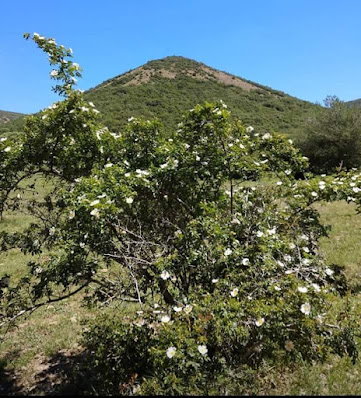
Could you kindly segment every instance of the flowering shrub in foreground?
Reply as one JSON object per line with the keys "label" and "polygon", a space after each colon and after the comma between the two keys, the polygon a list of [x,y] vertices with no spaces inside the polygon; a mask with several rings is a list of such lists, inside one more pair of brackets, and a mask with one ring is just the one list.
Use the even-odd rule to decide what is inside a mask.
{"label": "flowering shrub in foreground", "polygon": [[[293,147],[292,142],[277,134],[261,133],[230,118],[230,113],[224,103],[198,105],[186,114],[171,138],[163,138],[159,122],[131,119],[125,131],[114,134],[99,124],[94,104],[86,103],[80,93],[73,91],[68,82],[74,69],[62,67],[51,76],[65,82],[58,90],[66,99],[28,121],[25,136],[20,143],[0,142],[0,155],[5,168],[0,174],[2,209],[17,205],[8,198],[23,176],[37,174],[54,175],[67,186],[63,189],[56,187],[43,203],[28,203],[28,208],[40,221],[20,234],[2,234],[1,249],[20,247],[25,253],[40,254],[47,249],[47,256],[29,264],[30,274],[16,286],[9,285],[1,291],[1,315],[4,323],[45,304],[85,290],[89,301],[108,303],[131,301],[137,308],[133,313],[121,314],[115,319],[104,317],[95,321],[84,337],[84,345],[90,350],[97,386],[102,393],[133,393],[176,394],[220,392],[216,382],[227,380],[236,369],[241,369],[246,384],[249,373],[266,363],[283,363],[300,358],[310,361],[324,359],[330,351],[357,357],[357,351],[353,336],[357,324],[349,317],[347,323],[328,318],[327,311],[335,295],[344,294],[347,288],[340,266],[324,264],[318,250],[318,239],[326,233],[312,204],[318,201],[343,199],[360,203],[360,176],[356,171],[322,179],[307,174],[307,160]],[[35,35],[34,39],[47,53],[60,51],[53,39],[39,39]],[[300,174],[305,175],[305,181],[295,179]],[[43,149],[37,157],[37,149]]]}

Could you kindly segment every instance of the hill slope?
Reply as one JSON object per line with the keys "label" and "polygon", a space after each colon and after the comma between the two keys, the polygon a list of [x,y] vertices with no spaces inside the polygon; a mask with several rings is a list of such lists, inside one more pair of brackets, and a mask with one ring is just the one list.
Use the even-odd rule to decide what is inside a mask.
{"label": "hill slope", "polygon": [[361,107],[361,99],[355,99],[357,100],[348,101],[347,103],[349,106],[360,107]]}
{"label": "hill slope", "polygon": [[0,125],[5,124],[11,122],[11,121],[21,117],[25,115],[21,113],[11,112],[0,110]]}
{"label": "hill slope", "polygon": [[[141,117],[147,119],[157,118],[164,124],[167,131],[175,128],[180,119],[183,112],[192,108],[199,103],[217,101],[221,99],[227,104],[233,115],[237,116],[246,124],[265,130],[281,132],[296,137],[301,134],[302,125],[310,113],[319,111],[321,107],[317,105],[292,97],[284,93],[209,67],[204,64],[182,57],[171,56],[163,59],[151,61],[144,65],[108,80],[93,88],[86,91],[85,95],[88,100],[94,102],[96,106],[102,113],[104,124],[115,131],[120,131],[130,117]],[[7,131],[19,130],[19,120],[6,126]]]}
{"label": "hill slope", "polygon": [[234,115],[239,117],[246,124],[250,124],[262,129],[278,131],[291,135],[296,136],[300,133],[300,126],[304,121],[309,113],[321,109],[319,106],[290,96],[284,93],[209,67],[204,64],[186,58],[173,56],[158,60],[151,61],[140,67],[106,81],[86,92],[86,97],[95,103],[98,109],[102,112],[105,124],[113,129],[121,129],[129,117],[159,118],[165,125],[167,129],[176,128],[181,113],[193,107],[198,103],[216,101],[221,99],[227,104]]}

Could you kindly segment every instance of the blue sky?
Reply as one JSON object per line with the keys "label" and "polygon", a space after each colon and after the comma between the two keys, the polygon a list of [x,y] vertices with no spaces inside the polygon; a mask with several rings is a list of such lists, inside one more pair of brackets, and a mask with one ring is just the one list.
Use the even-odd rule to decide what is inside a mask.
{"label": "blue sky", "polygon": [[51,1],[37,0],[2,0],[0,7],[1,14],[0,33],[0,109],[27,113],[34,112],[47,106],[57,98],[50,90],[49,66],[45,55],[31,42],[25,41],[22,37],[23,32],[36,32],[48,37],[54,37],[57,42],[73,48],[74,58],[84,69],[83,79],[79,83],[79,88],[88,89],[107,79],[143,64],[150,60],[172,55],[182,55],[205,63],[210,66],[271,87],[312,102],[321,102],[328,94],[337,95],[344,100],[361,98],[361,27],[360,22],[361,0],[131,0],[55,0]]}

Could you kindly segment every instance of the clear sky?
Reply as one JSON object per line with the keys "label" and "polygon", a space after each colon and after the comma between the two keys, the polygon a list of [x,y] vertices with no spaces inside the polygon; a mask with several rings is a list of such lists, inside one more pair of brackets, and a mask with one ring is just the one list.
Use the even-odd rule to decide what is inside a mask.
{"label": "clear sky", "polygon": [[345,101],[361,97],[361,0],[86,0],[0,0],[0,109],[28,113],[38,111],[57,99],[50,91],[49,66],[45,55],[31,42],[25,41],[22,37],[23,32],[37,32],[42,35],[55,38],[57,42],[73,48],[74,58],[84,69],[83,79],[79,83],[79,88],[87,89],[149,61],[171,55],[180,55],[200,61],[208,65],[285,92],[300,98],[314,102],[321,102],[329,94],[338,96]]}

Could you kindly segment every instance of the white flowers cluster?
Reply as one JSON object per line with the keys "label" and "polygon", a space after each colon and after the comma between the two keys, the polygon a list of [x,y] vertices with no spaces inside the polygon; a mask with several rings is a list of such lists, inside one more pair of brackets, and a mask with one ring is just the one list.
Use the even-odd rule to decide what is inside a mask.
{"label": "white flowers cluster", "polygon": [[[172,346],[171,346],[167,349],[166,354],[166,356],[170,359],[172,359],[175,355],[177,350],[176,347]],[[206,345],[198,345],[197,350],[198,348],[198,352],[203,356],[206,356],[208,353],[208,349]]]}

